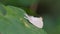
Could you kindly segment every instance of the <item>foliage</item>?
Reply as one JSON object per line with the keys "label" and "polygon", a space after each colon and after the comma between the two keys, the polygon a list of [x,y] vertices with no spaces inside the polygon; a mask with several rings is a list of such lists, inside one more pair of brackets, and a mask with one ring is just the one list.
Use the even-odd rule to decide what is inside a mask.
{"label": "foliage", "polygon": [[[32,25],[28,21],[24,19],[24,13],[26,12],[23,10],[22,11],[19,9],[22,7],[25,9],[27,8],[27,10],[26,11],[28,11],[28,13],[30,13],[32,16],[34,12],[32,12],[32,13],[29,11],[30,10],[29,7],[32,4],[39,1],[38,0],[0,0],[1,3],[5,4],[5,5],[12,5],[12,6],[4,6],[4,5],[0,5],[0,22],[1,22],[1,25],[0,26],[1,28],[0,29],[0,31],[5,33],[9,32],[9,34],[11,33],[11,34],[13,33],[16,34],[17,33],[17,34],[22,33],[23,34],[27,33],[27,34],[31,34],[32,33],[32,34],[41,34],[39,32],[42,32],[43,34],[45,34],[45,33],[43,33],[43,30],[42,29],[39,29]],[[47,7],[50,7],[50,10],[47,11],[51,13],[43,15],[44,20],[43,20],[44,21],[44,28],[43,28],[48,34],[60,34],[60,0],[42,0],[40,2],[44,3],[44,5],[46,5]],[[31,28],[28,28],[25,25],[27,25],[28,23],[29,27],[31,27]],[[6,25],[7,23],[10,23],[11,25]],[[20,16],[23,20],[20,21]],[[26,21],[27,24],[24,23]],[[13,6],[16,6],[16,7],[13,7]],[[19,7],[18,9],[17,7]],[[21,24],[19,24],[20,22]],[[5,25],[7,26],[5,27]],[[11,32],[10,30],[12,30]],[[23,31],[24,33],[22,33]],[[16,33],[13,32],[16,32]],[[6,10],[8,10],[6,11]],[[34,14],[34,15],[36,15]],[[3,25],[4,24],[4,26]],[[8,27],[8,26],[10,26]],[[9,29],[9,28],[11,28]],[[14,29],[16,29],[14,30]],[[6,30],[8,30],[6,31]],[[17,31],[17,30],[19,30]],[[35,30],[37,30],[35,31]],[[14,31],[12,32],[12,31]],[[40,31],[38,32],[38,31]],[[21,11],[21,12],[20,11]],[[24,21],[24,22],[23,21]],[[6,23],[5,23],[6,22]],[[12,22],[12,23],[11,22]],[[1,27],[2,26],[2,27]],[[7,28],[6,27],[7,27]],[[8,29],[7,28],[8,28]],[[36,28],[36,29],[35,28]],[[21,31],[20,31],[21,30]]]}
{"label": "foliage", "polygon": [[25,14],[24,16],[25,12],[23,9],[12,6],[5,6],[2,4],[0,4],[0,33],[3,34],[48,34],[42,29],[40,29],[31,24],[25,19],[24,20]]}

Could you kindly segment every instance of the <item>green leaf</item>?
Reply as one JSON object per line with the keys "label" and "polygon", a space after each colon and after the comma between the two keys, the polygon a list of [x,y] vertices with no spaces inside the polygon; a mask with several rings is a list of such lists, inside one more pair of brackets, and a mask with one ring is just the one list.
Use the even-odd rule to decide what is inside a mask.
{"label": "green leaf", "polygon": [[[25,17],[24,13],[25,15],[25,11],[23,9],[11,6],[5,6],[1,4],[0,3],[0,8],[3,8],[1,9],[0,10],[1,14],[0,12],[0,33],[3,34],[48,34],[42,29],[40,29],[36,27],[30,23],[23,17]],[[4,14],[5,11],[5,16]]]}

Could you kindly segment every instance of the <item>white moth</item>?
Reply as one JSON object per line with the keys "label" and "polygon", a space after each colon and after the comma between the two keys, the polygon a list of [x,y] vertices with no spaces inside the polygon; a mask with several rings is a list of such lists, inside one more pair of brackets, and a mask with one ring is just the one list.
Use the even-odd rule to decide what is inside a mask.
{"label": "white moth", "polygon": [[39,17],[30,16],[27,14],[24,15],[27,17],[23,17],[28,20],[34,25],[39,28],[43,28],[43,18],[41,17],[37,18]]}

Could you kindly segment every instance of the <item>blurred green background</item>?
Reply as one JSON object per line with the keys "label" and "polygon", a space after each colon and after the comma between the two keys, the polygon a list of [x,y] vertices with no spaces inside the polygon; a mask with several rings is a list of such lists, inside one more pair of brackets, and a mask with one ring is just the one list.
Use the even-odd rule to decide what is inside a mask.
{"label": "blurred green background", "polygon": [[[20,9],[13,8],[12,7],[10,8],[10,7],[8,7],[7,8],[0,4],[0,11],[4,11],[1,13],[1,12],[0,12],[0,15],[2,15],[2,13],[3,13],[4,16],[0,16],[0,23],[2,23],[2,24],[6,24],[4,23],[5,22],[5,20],[7,21],[6,19],[8,17],[9,20],[11,20],[13,23],[15,23],[15,25],[12,24],[10,27],[12,26],[13,27],[13,30],[15,26],[16,26],[16,28],[18,27],[20,27],[19,25],[16,26],[17,23],[14,22],[13,19],[15,19],[18,20],[19,17],[21,16],[25,16],[23,15],[25,13],[25,11],[27,11],[27,13],[30,13],[32,15],[33,14],[33,15],[36,15],[35,11],[32,11],[32,10],[30,11],[30,7],[32,4],[37,3],[39,2],[40,3],[44,4],[44,6],[46,6],[46,7],[50,7],[50,9],[49,10],[47,9],[46,11],[50,12],[50,13],[44,14],[42,15],[44,20],[43,21],[44,21],[44,28],[43,29],[44,29],[44,31],[46,31],[47,32],[47,34],[60,34],[60,0],[0,0],[1,3],[4,4],[5,6],[9,6],[10,5],[10,6],[15,6],[16,7],[24,9],[25,11],[22,12],[23,14],[22,15],[20,15],[21,13],[18,12],[17,11],[19,11]],[[34,27],[30,25],[31,27],[33,27],[33,29],[31,28],[31,30],[29,30],[28,28],[26,28],[27,29],[27,32],[24,31],[25,29],[23,29],[21,28],[19,31],[21,30],[22,32],[24,31],[25,33],[22,33],[22,34],[28,33],[28,34],[31,33],[32,30],[35,30],[34,28],[36,28],[36,27]],[[40,34],[39,32],[42,32],[41,34],[46,34],[41,31],[36,30],[37,33],[32,33],[32,34]],[[8,14],[7,15],[5,15],[6,14],[6,10],[8,10]],[[24,28],[24,24],[21,24],[21,27],[23,27]],[[16,14],[13,12],[14,11],[16,10],[17,14]],[[0,26],[1,27],[0,29],[2,32],[3,30],[1,30],[3,28]],[[17,34],[18,33],[19,34],[19,32],[16,33],[14,33],[14,31],[13,32],[14,34]],[[10,18],[9,16],[13,16],[13,17],[11,17],[11,19]],[[17,18],[16,18],[16,15],[17,15]],[[6,22],[7,23],[10,21]],[[12,33],[11,31],[10,34]],[[28,33],[28,31],[30,32]],[[16,21],[19,22],[19,21]],[[35,32],[35,31],[32,31]],[[7,15],[9,15],[7,16]],[[4,27],[6,27],[4,26]],[[8,29],[9,30],[9,28]],[[16,29],[15,30],[16,31]],[[3,6],[3,7],[2,6]],[[4,8],[3,7],[4,7]],[[4,8],[5,8],[5,9]],[[13,10],[13,11],[12,11]],[[11,14],[11,15],[10,15]],[[5,18],[6,17],[6,18]],[[13,19],[12,19],[13,18]],[[23,19],[24,20],[24,19]],[[3,21],[2,21],[3,20]],[[2,21],[2,22],[1,22]],[[4,22],[3,22],[4,21]],[[6,25],[7,26],[7,25]],[[12,25],[13,25],[13,26]],[[12,28],[11,29],[12,29]],[[37,28],[38,29],[38,28]],[[22,29],[22,30],[21,30]],[[23,30],[23,31],[22,31]],[[4,31],[5,32],[5,31]]]}

